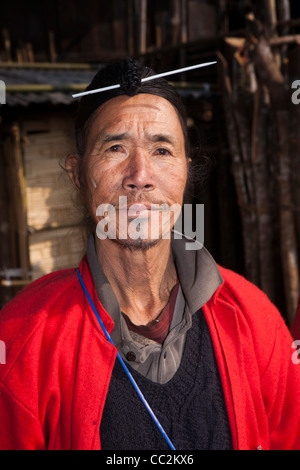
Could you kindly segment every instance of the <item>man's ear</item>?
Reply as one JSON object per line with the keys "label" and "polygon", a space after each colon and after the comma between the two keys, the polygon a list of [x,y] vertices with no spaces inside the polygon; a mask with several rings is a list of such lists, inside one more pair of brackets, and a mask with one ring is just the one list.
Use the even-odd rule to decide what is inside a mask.
{"label": "man's ear", "polygon": [[79,189],[80,187],[80,178],[79,174],[80,160],[80,156],[77,154],[69,154],[66,159],[65,164],[65,168],[73,184]]}

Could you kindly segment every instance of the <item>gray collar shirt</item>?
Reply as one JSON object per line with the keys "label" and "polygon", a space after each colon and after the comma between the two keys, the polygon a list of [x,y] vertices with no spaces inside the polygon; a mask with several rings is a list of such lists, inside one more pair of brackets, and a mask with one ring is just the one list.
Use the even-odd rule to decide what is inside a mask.
{"label": "gray collar shirt", "polygon": [[179,287],[169,332],[162,345],[152,340],[133,332],[129,331],[125,321],[121,313],[119,303],[111,286],[104,273],[96,253],[94,236],[92,235],[88,238],[87,251],[87,256],[94,284],[100,301],[114,322],[114,327],[110,336],[122,357],[131,367],[152,381],[163,384],[168,382],[175,374],[179,366],[183,352],[186,334],[192,323],[192,315],[201,308],[211,297],[223,281],[217,265],[207,250],[203,247],[197,250],[185,250],[185,238],[179,239],[172,238],[171,243],[173,257],[179,281]]}

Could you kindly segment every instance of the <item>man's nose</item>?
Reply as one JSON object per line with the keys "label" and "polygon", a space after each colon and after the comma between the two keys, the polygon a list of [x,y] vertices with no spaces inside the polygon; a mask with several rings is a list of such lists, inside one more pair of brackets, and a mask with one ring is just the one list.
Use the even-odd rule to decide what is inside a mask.
{"label": "man's nose", "polygon": [[139,149],[134,152],[128,160],[128,164],[125,175],[123,179],[123,188],[128,191],[139,191],[137,190],[150,191],[155,188],[154,175],[154,169],[150,158],[147,153]]}

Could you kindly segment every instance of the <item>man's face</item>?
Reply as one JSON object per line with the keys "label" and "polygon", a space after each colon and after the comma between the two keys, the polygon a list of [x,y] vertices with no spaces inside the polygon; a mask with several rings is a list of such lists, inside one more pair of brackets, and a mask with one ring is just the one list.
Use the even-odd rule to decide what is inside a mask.
{"label": "man's face", "polygon": [[[176,111],[168,101],[158,96],[146,94],[139,94],[133,97],[120,96],[107,101],[96,111],[89,130],[86,151],[84,157],[84,173],[86,192],[86,203],[93,220],[97,223],[105,217],[106,222],[111,220],[111,215],[98,209],[98,215],[96,215],[97,208],[108,203],[115,211],[116,219],[116,241],[134,247],[148,247],[162,238],[168,217],[164,219],[166,212],[160,209],[164,203],[164,208],[181,206],[187,177],[187,161],[183,131]],[[171,215],[170,231],[179,213],[175,217]],[[134,232],[140,234],[137,241],[131,235]]]}

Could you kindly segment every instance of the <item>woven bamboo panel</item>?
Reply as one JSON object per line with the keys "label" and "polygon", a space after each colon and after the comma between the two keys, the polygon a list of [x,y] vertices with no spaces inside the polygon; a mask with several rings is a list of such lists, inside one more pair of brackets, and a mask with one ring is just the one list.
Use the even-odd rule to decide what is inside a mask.
{"label": "woven bamboo panel", "polygon": [[27,209],[27,222],[29,227],[37,230],[51,227],[55,227],[69,225],[75,225],[80,223],[82,217],[80,211],[76,209],[76,194],[70,183],[67,175],[48,174],[47,173],[35,179],[34,184],[28,185],[28,179],[26,187]]}
{"label": "woven bamboo panel", "polygon": [[84,235],[81,227],[73,227],[69,228],[65,228],[51,229],[34,233],[29,235],[29,254],[31,266],[32,278],[34,280],[45,274],[61,269],[74,267],[78,266],[78,264],[85,251],[85,244]]}
{"label": "woven bamboo panel", "polygon": [[69,120],[58,116],[51,116],[50,114],[42,119],[27,120],[22,123],[22,133],[24,137],[23,152],[24,170],[26,183],[26,197],[29,257],[30,267],[33,280],[53,271],[77,266],[85,250],[85,242],[81,225],[82,214],[76,207],[76,193],[67,174],[63,169],[65,159],[68,154],[73,151],[72,127]]}
{"label": "woven bamboo panel", "polygon": [[70,126],[68,120],[58,119],[47,119],[41,122],[29,121],[24,123],[22,127],[23,132],[26,136],[26,143],[23,148],[25,179],[26,177],[26,188],[27,222],[30,229],[38,230],[53,227],[79,224],[81,219],[81,213],[75,209],[74,200],[75,196],[74,189],[71,184],[68,176],[61,167],[64,163],[65,158],[72,149],[73,142],[71,137]]}

